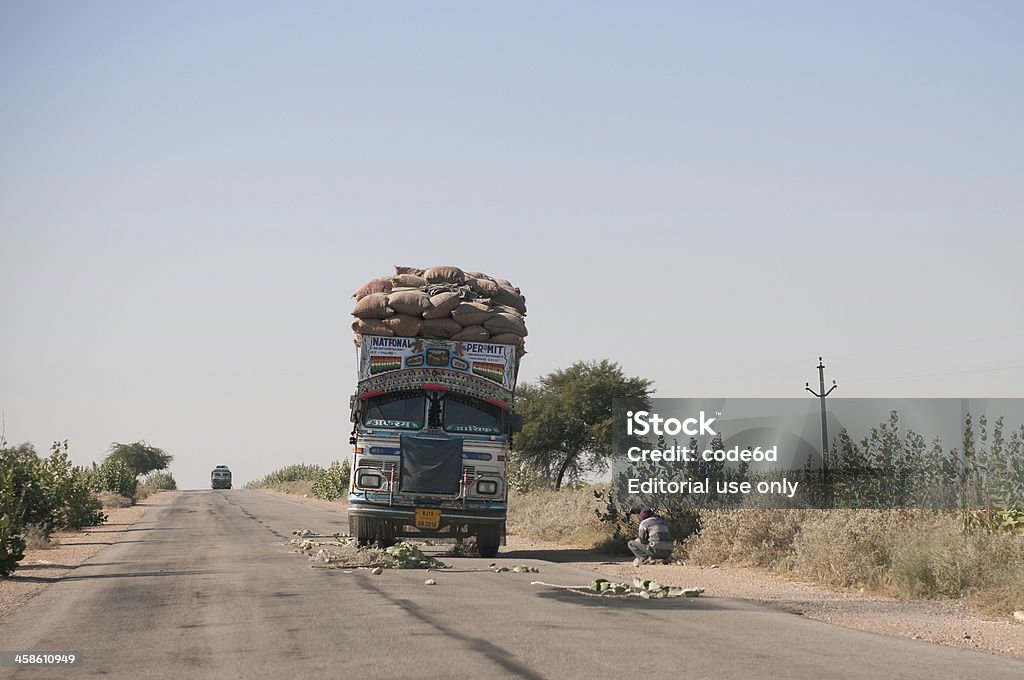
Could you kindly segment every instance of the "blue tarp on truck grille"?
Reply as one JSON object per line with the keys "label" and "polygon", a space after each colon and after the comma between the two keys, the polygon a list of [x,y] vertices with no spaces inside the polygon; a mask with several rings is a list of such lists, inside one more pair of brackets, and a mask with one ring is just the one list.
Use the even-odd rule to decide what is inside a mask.
{"label": "blue tarp on truck grille", "polygon": [[462,469],[463,437],[440,439],[425,438],[412,435],[402,435],[400,439],[401,454],[400,491],[406,493],[459,494]]}

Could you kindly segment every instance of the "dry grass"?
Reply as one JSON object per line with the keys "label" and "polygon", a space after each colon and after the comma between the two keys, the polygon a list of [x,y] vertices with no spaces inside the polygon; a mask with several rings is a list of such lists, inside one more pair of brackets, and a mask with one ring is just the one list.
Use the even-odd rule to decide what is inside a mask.
{"label": "dry grass", "polygon": [[1007,612],[1024,607],[1024,535],[1007,533],[963,532],[959,514],[948,512],[858,510],[738,510],[702,512],[703,530],[684,544],[679,555],[697,564],[725,564],[766,567],[835,587],[861,587],[907,598],[959,598],[991,612]]}
{"label": "dry grass", "polygon": [[597,511],[602,508],[591,487],[586,489],[539,490],[523,493],[510,493],[507,525],[508,533],[530,539],[570,546],[590,548],[603,546],[611,539],[612,529],[598,520]]}
{"label": "dry grass", "polygon": [[44,527],[34,524],[26,526],[23,531],[22,536],[28,550],[43,550],[55,547],[55,542],[51,541],[51,537]]}
{"label": "dry grass", "polygon": [[271,487],[275,490],[293,495],[306,496],[313,496],[312,488],[315,482],[306,480],[281,482]]}
{"label": "dry grass", "polygon": [[687,540],[676,552],[676,557],[688,559],[698,564],[733,564],[739,566],[784,567],[791,561],[793,541],[800,530],[806,511],[796,510],[721,510],[700,512],[701,532]]}
{"label": "dry grass", "polygon": [[135,500],[110,491],[101,491],[95,495],[101,503],[103,508],[123,508],[130,507],[135,504]]}

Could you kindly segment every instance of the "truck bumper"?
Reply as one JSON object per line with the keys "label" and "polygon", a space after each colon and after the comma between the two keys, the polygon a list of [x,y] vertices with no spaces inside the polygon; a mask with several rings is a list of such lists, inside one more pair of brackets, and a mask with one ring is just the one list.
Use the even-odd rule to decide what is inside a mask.
{"label": "truck bumper", "polygon": [[[463,509],[433,508],[441,511],[441,527],[467,525],[504,525],[507,513],[506,508],[496,509]],[[351,502],[348,511],[349,516],[362,517],[384,520],[390,520],[397,524],[415,526],[415,508],[409,507],[384,506]]]}

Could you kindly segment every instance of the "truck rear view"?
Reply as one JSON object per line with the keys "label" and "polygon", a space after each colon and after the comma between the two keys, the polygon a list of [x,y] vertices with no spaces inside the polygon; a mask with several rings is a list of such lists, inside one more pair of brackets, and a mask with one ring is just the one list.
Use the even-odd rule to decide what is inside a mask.
{"label": "truck rear view", "polygon": [[386,546],[401,536],[464,538],[475,535],[481,556],[495,556],[504,538],[507,504],[507,461],[517,418],[513,412],[516,379],[526,336],[524,298],[509,282],[451,267],[435,267],[425,270],[399,267],[395,276],[373,280],[357,292],[355,331],[358,359],[358,387],[351,403],[353,457],[349,499],[350,532],[363,544],[375,541]]}
{"label": "truck rear view", "polygon": [[226,465],[218,465],[211,471],[211,489],[232,489],[232,473]]}

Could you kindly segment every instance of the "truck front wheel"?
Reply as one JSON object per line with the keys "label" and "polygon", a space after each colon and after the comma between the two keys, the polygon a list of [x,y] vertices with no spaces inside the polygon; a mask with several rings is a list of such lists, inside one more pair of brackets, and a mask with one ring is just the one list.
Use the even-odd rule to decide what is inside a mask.
{"label": "truck front wheel", "polygon": [[493,558],[497,556],[501,541],[501,527],[498,525],[485,525],[479,527],[477,533],[477,545],[480,556],[486,558]]}
{"label": "truck front wheel", "polygon": [[388,547],[395,544],[395,534],[394,527],[386,520],[349,515],[349,522],[350,535],[355,536],[358,547],[365,547],[377,542],[381,547]]}

